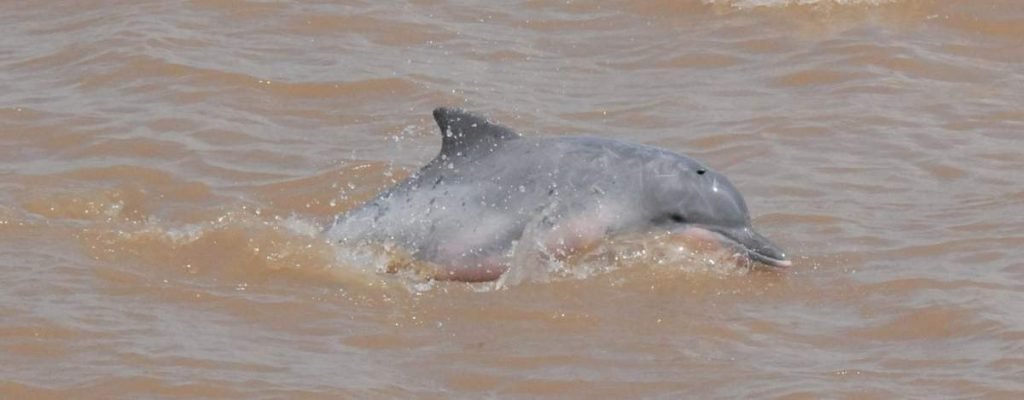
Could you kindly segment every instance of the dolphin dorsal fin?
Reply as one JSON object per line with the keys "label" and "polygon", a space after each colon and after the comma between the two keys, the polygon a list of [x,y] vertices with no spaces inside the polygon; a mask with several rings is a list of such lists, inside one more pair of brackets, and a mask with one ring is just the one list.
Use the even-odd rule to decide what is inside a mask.
{"label": "dolphin dorsal fin", "polygon": [[492,123],[483,117],[458,108],[451,108],[439,107],[433,111],[433,115],[441,131],[442,143],[440,154],[450,158],[464,155],[477,149],[489,148],[493,149],[503,141],[519,138],[519,134],[504,126]]}

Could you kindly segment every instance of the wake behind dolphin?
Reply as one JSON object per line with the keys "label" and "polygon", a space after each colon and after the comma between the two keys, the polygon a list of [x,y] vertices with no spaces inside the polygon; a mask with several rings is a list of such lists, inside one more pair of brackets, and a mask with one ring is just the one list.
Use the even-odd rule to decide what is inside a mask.
{"label": "wake behind dolphin", "polygon": [[349,245],[374,244],[399,247],[416,259],[440,266],[433,278],[472,281],[496,280],[511,265],[517,244],[524,238],[524,232],[537,237],[550,254],[570,254],[614,235],[658,230],[688,232],[714,238],[747,258],[777,268],[791,265],[782,250],[752,229],[745,200],[728,179],[691,158],[659,148],[594,137],[529,138],[461,109],[439,108],[432,112],[442,134],[442,148],[435,158],[403,182],[380,193],[377,197],[337,218],[326,234],[331,240]]}

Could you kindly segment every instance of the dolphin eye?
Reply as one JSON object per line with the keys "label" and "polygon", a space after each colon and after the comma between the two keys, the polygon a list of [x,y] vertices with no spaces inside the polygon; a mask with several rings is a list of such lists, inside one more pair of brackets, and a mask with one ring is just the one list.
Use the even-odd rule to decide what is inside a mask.
{"label": "dolphin eye", "polygon": [[679,214],[672,214],[668,216],[670,220],[676,223],[682,223],[686,222],[686,221],[683,215]]}
{"label": "dolphin eye", "polygon": [[701,169],[697,169],[696,172],[699,175],[703,175],[707,172],[706,169],[700,168]]}

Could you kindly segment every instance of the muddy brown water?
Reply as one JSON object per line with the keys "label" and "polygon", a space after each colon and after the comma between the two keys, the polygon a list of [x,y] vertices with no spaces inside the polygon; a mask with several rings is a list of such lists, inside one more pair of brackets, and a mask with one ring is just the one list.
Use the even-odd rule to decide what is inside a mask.
{"label": "muddy brown water", "polygon": [[[1016,1],[817,0],[404,2],[195,1],[2,2],[0,10],[0,398],[787,398],[1022,398],[1024,394],[1024,21],[1024,3]],[[388,257],[361,249],[338,249],[318,234],[334,216],[403,177],[434,155],[440,143],[429,112],[440,104],[480,111],[528,135],[595,135],[660,146],[695,156],[728,175],[747,197],[757,228],[789,251],[796,265],[783,273],[735,269],[670,246],[654,246],[578,263],[547,279],[497,288],[487,284],[439,283],[378,272]]]}

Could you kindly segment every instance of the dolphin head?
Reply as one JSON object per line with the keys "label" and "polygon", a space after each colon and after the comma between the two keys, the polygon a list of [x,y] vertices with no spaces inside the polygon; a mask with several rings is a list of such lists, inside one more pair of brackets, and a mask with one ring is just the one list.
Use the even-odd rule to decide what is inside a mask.
{"label": "dolphin head", "polygon": [[711,232],[723,243],[743,253],[751,260],[773,267],[787,267],[791,265],[784,251],[752,228],[747,206],[741,194],[725,176],[710,169],[693,159],[666,151],[651,161],[645,177],[645,201],[652,224],[674,230],[696,228]]}

